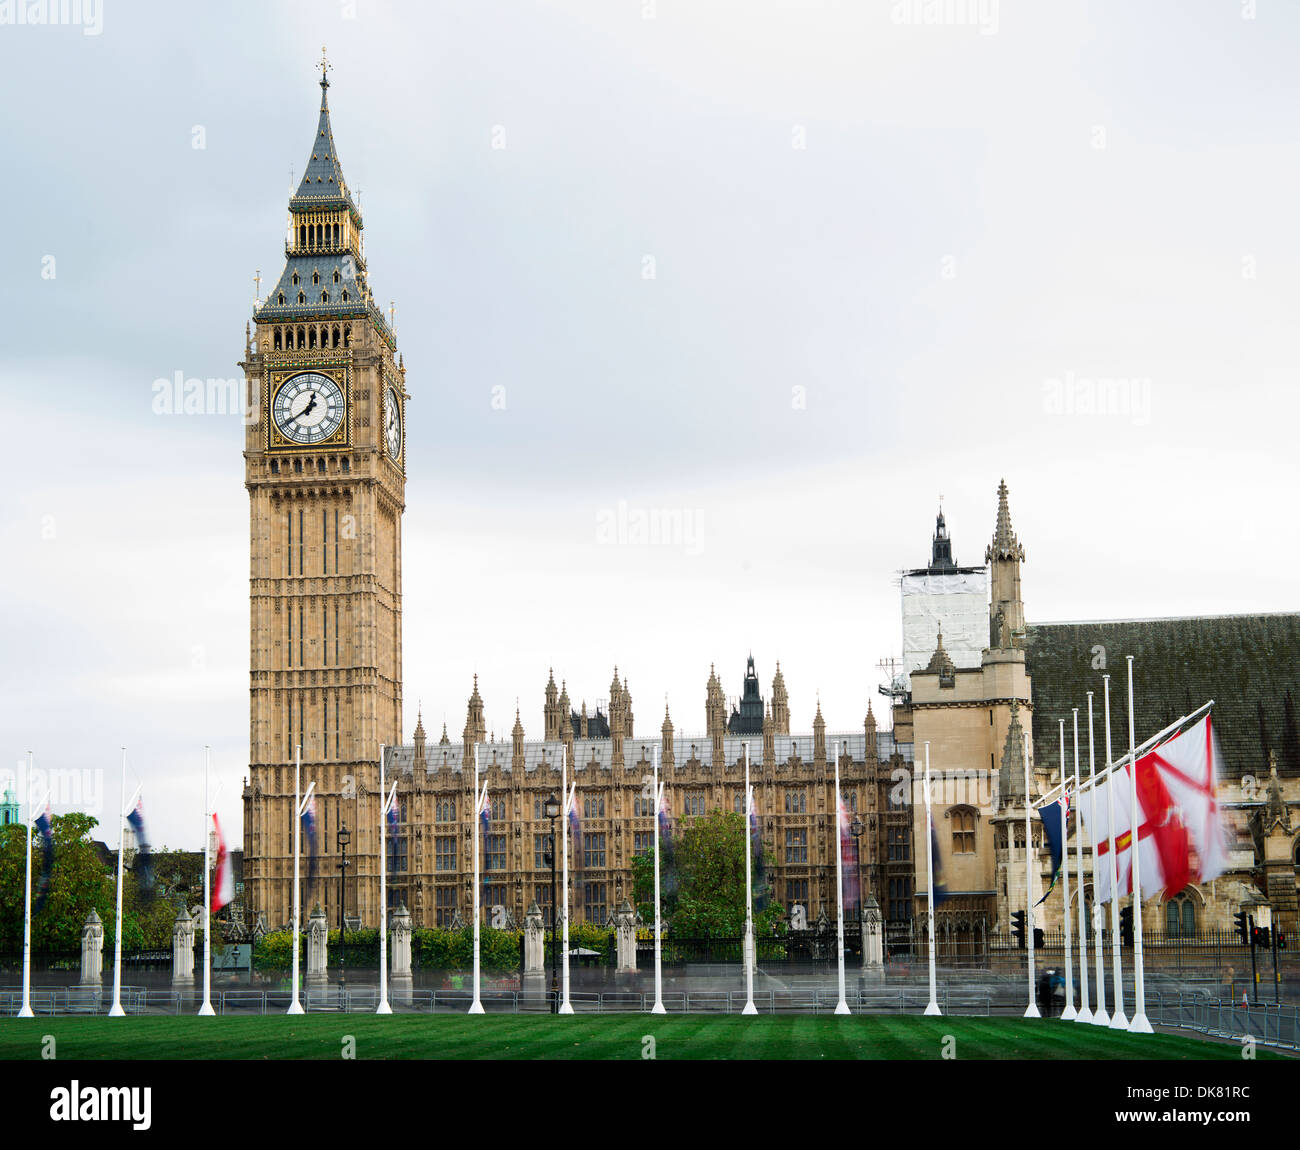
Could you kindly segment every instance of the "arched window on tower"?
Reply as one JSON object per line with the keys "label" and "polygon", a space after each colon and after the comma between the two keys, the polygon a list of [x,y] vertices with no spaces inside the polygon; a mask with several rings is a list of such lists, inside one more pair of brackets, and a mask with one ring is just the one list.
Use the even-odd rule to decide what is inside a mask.
{"label": "arched window on tower", "polygon": [[296,474],[302,474],[302,462],[301,458],[296,458],[294,461],[294,470]]}
{"label": "arched window on tower", "polygon": [[306,339],[305,328],[300,325],[297,329],[297,348],[301,349],[306,346]]}
{"label": "arched window on tower", "polygon": [[328,302],[328,291],[322,291],[321,296],[321,303]]}
{"label": "arched window on tower", "polygon": [[[350,347],[350,342],[351,324],[346,324],[343,329],[343,345],[345,348]],[[346,291],[344,294],[344,298],[346,301]]]}
{"label": "arched window on tower", "polygon": [[340,342],[340,330],[337,324],[332,327],[332,347],[337,348]]}
{"label": "arched window on tower", "polygon": [[301,304],[305,303],[305,293],[301,291],[298,294],[297,303]]}
{"label": "arched window on tower", "polygon": [[314,270],[312,276],[312,281],[313,285],[318,285],[320,281],[320,276],[318,270]]}
{"label": "arched window on tower", "polygon": [[276,328],[274,334],[274,350],[282,350],[282,332],[280,328]]}
{"label": "arched window on tower", "polygon": [[286,297],[282,291],[278,295],[278,301],[277,301],[279,305],[284,305]]}
{"label": "arched window on tower", "polygon": [[299,276],[297,272],[294,272],[291,277],[291,281],[294,286],[297,286],[299,283]]}
{"label": "arched window on tower", "polygon": [[309,349],[314,349],[317,345],[317,330],[314,324],[308,328],[308,345]]}
{"label": "arched window on tower", "polygon": [[270,463],[270,468],[271,474],[279,474],[279,461],[273,458]]}
{"label": "arched window on tower", "polygon": [[325,460],[322,458],[318,458],[316,462],[317,471],[322,474],[326,472]]}
{"label": "arched window on tower", "polygon": [[350,461],[346,456],[342,458],[341,467],[343,473],[350,473]]}

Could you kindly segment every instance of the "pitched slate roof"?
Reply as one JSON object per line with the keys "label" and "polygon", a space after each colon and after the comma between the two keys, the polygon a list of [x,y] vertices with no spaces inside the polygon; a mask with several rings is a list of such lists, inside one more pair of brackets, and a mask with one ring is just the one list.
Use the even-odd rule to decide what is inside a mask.
{"label": "pitched slate roof", "polygon": [[[1025,644],[1034,702],[1033,732],[1036,761],[1055,766],[1059,759],[1059,719],[1066,720],[1067,753],[1072,753],[1072,707],[1080,707],[1080,761],[1087,762],[1087,691],[1093,689],[1098,766],[1104,761],[1103,673],[1110,673],[1112,745],[1116,758],[1127,746],[1127,655],[1134,655],[1135,735],[1139,742],[1210,699],[1216,700],[1212,713],[1228,778],[1251,774],[1267,778],[1268,766],[1261,748],[1259,706],[1262,701],[1273,748],[1282,746],[1283,700],[1288,689],[1300,699],[1300,613],[1117,621],[1029,624]],[[1095,667],[1104,652],[1105,668]]]}
{"label": "pitched slate roof", "polygon": [[290,202],[290,209],[308,210],[348,206],[359,223],[360,213],[352,198],[344,177],[332,133],[327,102],[328,80],[323,77],[320,83],[322,94],[318,124],[310,155],[297,191]]}

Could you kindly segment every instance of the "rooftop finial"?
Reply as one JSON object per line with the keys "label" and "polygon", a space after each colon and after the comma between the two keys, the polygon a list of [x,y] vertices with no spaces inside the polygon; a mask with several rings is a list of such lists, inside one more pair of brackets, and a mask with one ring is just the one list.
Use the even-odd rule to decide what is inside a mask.
{"label": "rooftop finial", "polygon": [[332,70],[332,66],[328,61],[326,53],[326,48],[323,44],[322,49],[322,58],[319,63],[321,70],[321,77],[320,86],[324,89],[328,88],[329,84],[327,77],[327,71]]}

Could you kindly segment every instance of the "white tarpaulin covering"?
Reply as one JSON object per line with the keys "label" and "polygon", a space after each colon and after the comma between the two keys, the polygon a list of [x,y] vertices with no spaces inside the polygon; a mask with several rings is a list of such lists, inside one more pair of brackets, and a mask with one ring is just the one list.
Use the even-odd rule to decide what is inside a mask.
{"label": "white tarpaulin covering", "polygon": [[908,674],[927,665],[935,650],[938,630],[942,629],[944,646],[957,668],[979,667],[983,650],[989,646],[988,571],[980,570],[968,573],[904,575],[902,581],[904,672]]}

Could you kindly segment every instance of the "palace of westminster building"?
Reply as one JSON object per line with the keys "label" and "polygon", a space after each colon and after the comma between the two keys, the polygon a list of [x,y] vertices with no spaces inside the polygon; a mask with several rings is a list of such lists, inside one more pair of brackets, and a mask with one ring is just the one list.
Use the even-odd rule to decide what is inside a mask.
{"label": "palace of westminster building", "polygon": [[[1117,729],[1123,729],[1123,654],[1136,652],[1147,675],[1137,713],[1139,738],[1213,694],[1228,769],[1224,795],[1235,833],[1233,875],[1144,912],[1153,925],[1227,923],[1233,909],[1265,895],[1294,928],[1300,768],[1292,752],[1300,615],[1028,626],[1021,595],[1022,546],[1012,530],[1006,485],[999,487],[995,527],[983,568],[957,568],[943,515],[938,517],[929,566],[910,572],[923,632],[928,657],[913,658],[885,689],[891,729],[879,728],[871,703],[852,730],[828,730],[818,705],[808,731],[792,733],[790,699],[778,663],[765,700],[751,655],[738,704],[731,707],[716,669],[707,676],[703,735],[679,734],[667,709],[656,731],[637,733],[627,680],[614,671],[605,711],[574,710],[565,682],[546,681],[542,739],[527,739],[517,714],[510,741],[489,740],[476,677],[460,738],[428,741],[421,720],[410,742],[402,741],[402,516],[405,505],[407,380],[404,363],[367,279],[360,211],[345,181],[331,133],[324,69],[319,120],[308,163],[292,199],[283,273],[254,313],[242,366],[261,418],[247,426],[244,454],[250,505],[250,766],[244,793],[244,910],[274,928],[291,920],[296,748],[301,747],[302,786],[315,782],[322,880],[311,895],[334,923],[339,917],[337,830],[352,830],[344,913],[368,927],[379,921],[380,746],[398,797],[397,843],[389,870],[390,902],[406,904],[417,927],[469,922],[472,904],[472,779],[475,748],[489,791],[493,818],[481,844],[482,902],[519,923],[534,901],[550,916],[551,880],[543,802],[559,792],[562,755],[577,789],[583,837],[572,848],[574,918],[602,922],[632,895],[632,858],[652,846],[657,820],[647,781],[655,752],[677,824],[715,809],[741,811],[747,745],[773,897],[788,910],[802,904],[811,920],[835,914],[835,754],[845,803],[857,818],[862,897],[874,896],[894,937],[924,911],[928,877],[918,775],[929,743],[937,846],[949,892],[941,919],[960,931],[1007,932],[1009,912],[1025,901],[1023,851],[1026,755],[1035,795],[1052,786],[1059,763],[1057,722],[1103,689],[1094,650],[1108,650]],[[1060,923],[1059,898],[1040,907],[1040,926]],[[1154,675],[1163,663],[1180,667],[1177,683],[1164,688]],[[1031,884],[1046,890],[1049,862],[1042,851]]]}

